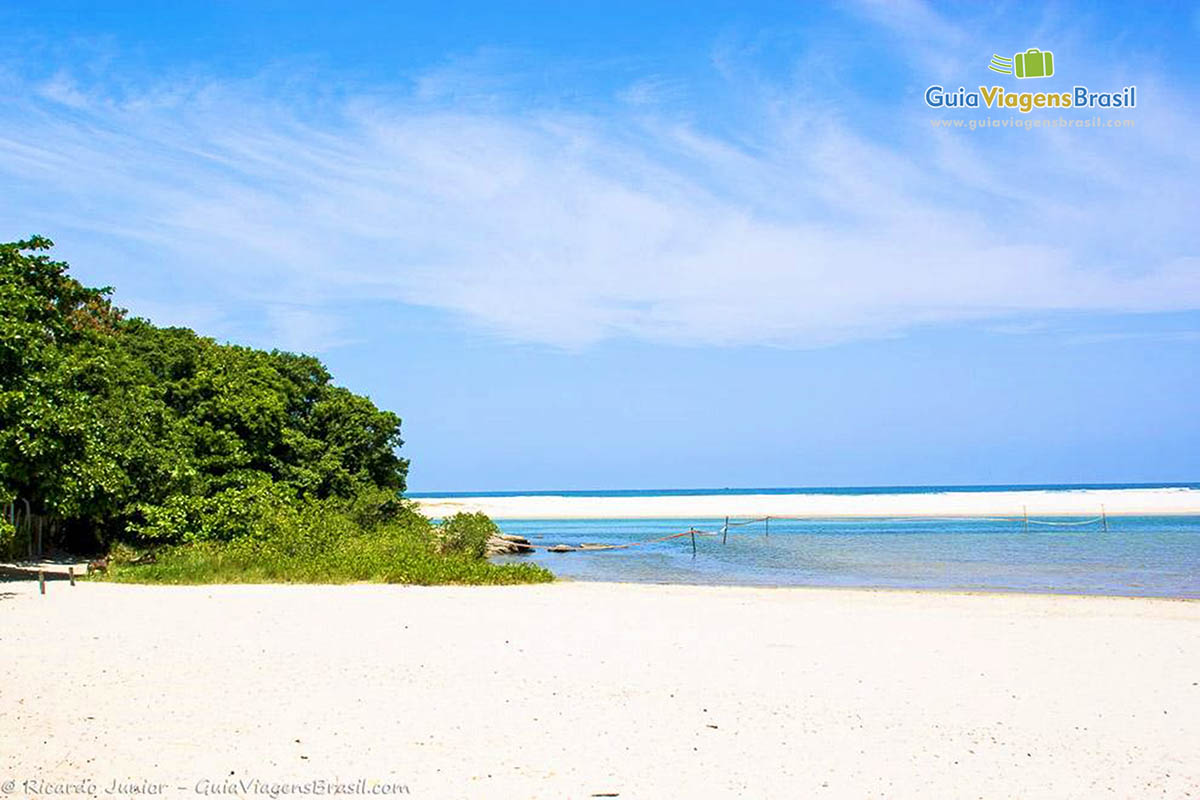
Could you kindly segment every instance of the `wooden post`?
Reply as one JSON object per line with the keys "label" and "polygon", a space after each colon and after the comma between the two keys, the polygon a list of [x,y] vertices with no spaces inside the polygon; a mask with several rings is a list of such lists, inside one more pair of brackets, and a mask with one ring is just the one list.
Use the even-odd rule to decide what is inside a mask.
{"label": "wooden post", "polygon": [[1023,506],[1024,518],[1024,532],[1028,533],[1029,528],[1028,527],[1028,517],[1027,506]]}
{"label": "wooden post", "polygon": [[1106,512],[1105,507],[1102,503],[1102,514],[1103,528],[1105,533],[1108,533],[1109,529],[1108,526]]}
{"label": "wooden post", "polygon": [[765,536],[769,537],[769,516],[764,517],[765,527]]}
{"label": "wooden post", "polygon": [[38,572],[38,577],[40,594],[45,595],[45,576],[43,571],[40,568]]}
{"label": "wooden post", "polygon": [[68,566],[68,574],[71,587],[75,586],[75,579],[74,570],[73,566]]}
{"label": "wooden post", "polygon": [[691,541],[693,553],[693,557],[696,558],[696,545],[695,530],[691,528],[690,534],[691,532]]}
{"label": "wooden post", "polygon": [[722,532],[723,535],[722,542],[724,545],[727,541],[727,536],[729,524],[729,518],[730,517],[726,516]]}

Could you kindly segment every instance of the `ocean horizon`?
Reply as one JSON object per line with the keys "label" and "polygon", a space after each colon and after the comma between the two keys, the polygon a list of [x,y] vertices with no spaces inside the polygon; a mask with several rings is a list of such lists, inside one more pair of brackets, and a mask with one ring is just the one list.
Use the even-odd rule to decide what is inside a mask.
{"label": "ocean horizon", "polygon": [[405,496],[415,499],[440,499],[463,498],[558,496],[567,497],[646,497],[669,496],[754,495],[813,494],[842,495],[921,494],[934,494],[964,492],[1067,491],[1142,489],[1200,489],[1200,482],[1157,482],[1153,483],[1074,483],[1052,484],[968,484],[920,485],[840,486],[707,488],[605,489],[438,491],[405,492]]}

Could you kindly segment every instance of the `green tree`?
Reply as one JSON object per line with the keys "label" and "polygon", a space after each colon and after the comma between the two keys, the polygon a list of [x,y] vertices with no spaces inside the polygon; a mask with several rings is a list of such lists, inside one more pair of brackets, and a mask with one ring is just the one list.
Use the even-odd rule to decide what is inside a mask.
{"label": "green tree", "polygon": [[103,424],[92,402],[108,371],[105,349],[99,344],[119,326],[122,313],[108,302],[109,289],[89,289],[67,275],[67,264],[50,259],[45,253],[53,244],[40,236],[26,241],[0,245],[0,495],[25,497],[37,511],[65,517],[86,516],[94,499],[114,490],[121,480],[118,467],[102,448]]}
{"label": "green tree", "polygon": [[320,361],[310,356],[222,344],[183,328],[160,328],[143,319],[129,319],[109,302],[110,289],[90,289],[69,277],[67,265],[48,258],[49,240],[37,238],[0,246],[0,498],[27,497],[37,510],[64,519],[78,542],[104,543],[125,537],[172,541],[188,539],[230,539],[255,533],[287,510],[311,500],[355,497],[366,492],[404,492],[408,463],[396,453],[401,444],[399,417],[336,385]]}

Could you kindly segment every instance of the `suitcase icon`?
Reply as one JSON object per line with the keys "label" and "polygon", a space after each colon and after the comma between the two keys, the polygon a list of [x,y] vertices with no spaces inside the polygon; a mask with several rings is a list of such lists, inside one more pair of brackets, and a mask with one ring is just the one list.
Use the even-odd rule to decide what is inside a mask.
{"label": "suitcase icon", "polygon": [[1053,55],[1051,51],[1042,51],[1036,48],[1031,48],[1023,53],[1017,53],[1014,57],[1016,78],[1034,78],[1049,77],[1054,74],[1054,68]]}

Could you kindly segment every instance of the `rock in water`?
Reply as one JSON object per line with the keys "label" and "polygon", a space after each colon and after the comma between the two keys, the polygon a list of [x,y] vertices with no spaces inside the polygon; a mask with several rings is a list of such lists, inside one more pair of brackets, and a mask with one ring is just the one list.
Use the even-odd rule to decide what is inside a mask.
{"label": "rock in water", "polygon": [[499,555],[505,555],[531,553],[535,550],[524,537],[500,534],[491,536],[486,545],[485,555],[489,557]]}
{"label": "rock in water", "polygon": [[548,552],[554,552],[558,553],[567,552],[572,552],[576,549],[566,544],[559,544],[548,548]]}

